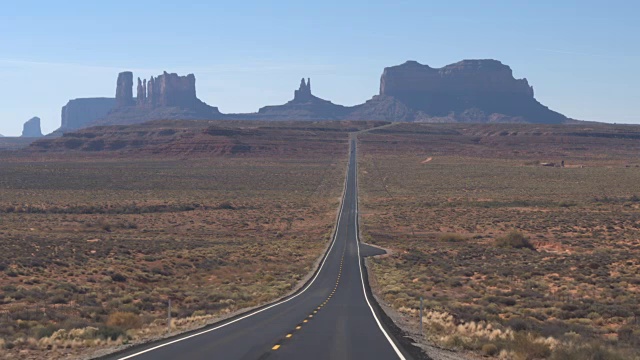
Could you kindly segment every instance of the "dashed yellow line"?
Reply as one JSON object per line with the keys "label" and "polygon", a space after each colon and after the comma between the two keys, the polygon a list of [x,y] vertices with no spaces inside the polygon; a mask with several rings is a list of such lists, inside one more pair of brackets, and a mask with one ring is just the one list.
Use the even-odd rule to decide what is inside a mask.
{"label": "dashed yellow line", "polygon": [[[343,255],[341,260],[339,273],[336,281],[336,285],[326,300],[318,306],[316,310],[314,310],[312,314],[308,315],[308,318],[304,319],[301,324],[295,327],[295,330],[301,330],[304,323],[308,323],[309,319],[313,318],[315,313],[316,315],[320,309],[328,303],[328,302],[335,293],[339,284],[340,279],[344,260],[344,255],[346,250],[346,246],[344,252],[343,250]],[[280,349],[281,345],[277,344],[272,347],[273,352]],[[292,333],[288,333],[284,338],[289,339],[294,335]]]}

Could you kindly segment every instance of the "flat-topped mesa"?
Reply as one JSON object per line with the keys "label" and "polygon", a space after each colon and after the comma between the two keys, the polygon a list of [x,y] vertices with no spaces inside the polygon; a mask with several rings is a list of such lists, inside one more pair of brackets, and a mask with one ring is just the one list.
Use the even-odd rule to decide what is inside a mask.
{"label": "flat-topped mesa", "polygon": [[94,121],[107,115],[116,105],[116,99],[112,98],[81,98],[79,99],[71,99],[66,105],[62,107],[61,114],[61,126],[59,130],[63,132],[82,128],[87,126]]}
{"label": "flat-topped mesa", "polygon": [[132,89],[133,85],[133,72],[121,72],[118,76],[117,80],[116,93],[116,107],[124,107],[134,105]]}
{"label": "flat-topped mesa", "polygon": [[496,60],[464,60],[438,69],[423,65],[415,61],[408,61],[401,65],[385,68],[381,78],[380,95],[386,95],[400,97],[410,94],[484,94],[492,93],[501,94],[506,93],[534,97],[533,89],[528,83],[526,79],[515,79],[510,67]]}
{"label": "flat-topped mesa", "polygon": [[133,82],[133,74],[129,72],[123,72],[118,76],[117,101],[117,106],[103,117],[92,122],[91,126],[102,125],[120,125],[140,123],[153,120],[170,120],[174,119],[187,120],[196,120],[219,119],[222,115],[217,108],[208,105],[197,98],[195,84],[195,77],[192,73],[184,76],[164,71],[161,75],[144,80],[137,77],[135,101],[132,96]]}
{"label": "flat-topped mesa", "polygon": [[441,68],[432,68],[414,61],[408,61],[401,65],[385,68],[381,77],[380,96],[371,103],[359,108],[358,112],[370,115],[373,108],[389,102],[388,98],[398,102],[410,109],[412,114],[407,118],[416,121],[447,122],[453,121],[468,122],[521,122],[544,123],[562,123],[567,120],[565,116],[550,110],[535,99],[533,89],[526,79],[515,79],[510,67],[496,60],[464,60]]}
{"label": "flat-topped mesa", "polygon": [[162,106],[190,106],[200,102],[196,97],[195,78],[194,74],[189,74],[185,76],[179,76],[174,73],[169,74],[166,72],[154,79],[154,98],[151,100],[156,104]]}
{"label": "flat-topped mesa", "polygon": [[[139,106],[152,107],[165,107],[169,106],[182,107],[198,106],[201,102],[196,98],[195,77],[192,73],[185,76],[180,76],[175,73],[169,73],[165,72],[157,77],[151,77],[148,81],[138,78],[137,83],[137,94],[135,104]],[[128,71],[120,74],[130,74]],[[128,104],[133,106],[133,103]]]}
{"label": "flat-topped mesa", "polygon": [[310,78],[308,78],[306,84],[304,77],[303,79],[302,77],[301,82],[299,89],[294,91],[294,101],[307,101],[312,100],[313,96],[311,92],[311,87]]}

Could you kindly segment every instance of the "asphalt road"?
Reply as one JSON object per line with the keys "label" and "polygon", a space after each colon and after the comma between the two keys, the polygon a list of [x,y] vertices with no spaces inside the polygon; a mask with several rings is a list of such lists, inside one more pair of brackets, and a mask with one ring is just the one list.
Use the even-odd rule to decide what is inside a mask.
{"label": "asphalt road", "polygon": [[366,275],[363,271],[362,256],[380,253],[377,249],[358,243],[357,230],[357,188],[355,146],[353,142],[344,197],[338,221],[336,234],[320,269],[310,283],[299,292],[284,300],[193,333],[156,343],[134,348],[106,358],[111,359],[161,360],[168,359],[385,359],[412,359],[398,344],[391,331],[387,329],[371,298],[365,291]]}

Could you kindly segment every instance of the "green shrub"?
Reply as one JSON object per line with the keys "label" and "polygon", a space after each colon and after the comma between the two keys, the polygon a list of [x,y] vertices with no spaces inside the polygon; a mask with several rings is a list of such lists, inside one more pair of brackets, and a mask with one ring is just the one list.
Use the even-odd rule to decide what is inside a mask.
{"label": "green shrub", "polygon": [[118,273],[116,273],[112,275],[111,276],[112,281],[119,282],[126,282],[127,278],[123,275]]}
{"label": "green shrub", "polygon": [[106,232],[111,232],[112,230],[112,225],[108,223],[102,223],[101,226],[102,230],[104,230]]}
{"label": "green shrub", "polygon": [[217,208],[223,210],[235,210],[236,208],[229,202],[223,202],[218,205]]}
{"label": "green shrub", "polygon": [[630,342],[634,339],[633,332],[633,328],[630,326],[622,326],[618,331],[618,339],[621,341],[626,342]]}
{"label": "green shrub", "polygon": [[106,339],[110,339],[114,341],[121,337],[126,338],[127,337],[126,333],[123,329],[116,327],[107,326],[103,326],[98,329],[97,336],[106,340]]}
{"label": "green shrub", "polygon": [[516,231],[514,231],[504,236],[496,239],[496,246],[504,248],[512,248],[519,249],[526,248],[532,250],[536,250],[533,244],[524,235]]}
{"label": "green shrub", "polygon": [[491,344],[486,344],[482,346],[482,353],[487,356],[493,356],[497,354],[498,353],[498,349],[496,345],[489,343]]}
{"label": "green shrub", "polygon": [[553,360],[623,360],[623,357],[598,345],[591,345],[584,347],[568,347],[556,349],[550,359]]}
{"label": "green shrub", "polygon": [[515,331],[522,331],[531,330],[532,326],[530,322],[525,319],[521,318],[513,318],[508,321],[507,320],[507,325]]}
{"label": "green shrub", "polygon": [[138,328],[143,324],[139,316],[131,312],[119,312],[121,311],[110,314],[106,324],[110,327],[115,327],[120,328],[126,330]]}
{"label": "green shrub", "polygon": [[58,329],[56,326],[50,324],[46,326],[40,325],[37,326],[32,329],[32,333],[34,333],[36,338],[38,339],[42,338],[49,337]]}
{"label": "green shrub", "polygon": [[446,242],[453,242],[451,243],[458,242],[462,242],[467,240],[467,238],[459,234],[451,233],[440,234],[440,240]]}
{"label": "green shrub", "polygon": [[550,348],[547,344],[535,341],[529,334],[523,333],[516,333],[513,341],[511,345],[513,350],[518,353],[526,356],[526,359],[545,359],[549,357],[552,353]]}
{"label": "green shrub", "polygon": [[9,277],[17,277],[20,275],[17,272],[12,269],[8,269],[7,271],[6,269],[6,275]]}

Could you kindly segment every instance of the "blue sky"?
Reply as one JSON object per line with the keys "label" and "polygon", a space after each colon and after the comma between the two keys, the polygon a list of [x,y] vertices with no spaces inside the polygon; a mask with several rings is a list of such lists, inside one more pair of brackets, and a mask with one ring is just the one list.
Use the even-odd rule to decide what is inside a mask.
{"label": "blue sky", "polygon": [[437,1],[201,1],[166,2],[141,0],[131,1],[21,1],[3,5],[0,15],[0,134],[19,135],[23,122],[34,116],[42,117],[43,131],[50,132],[60,125],[60,109],[70,98],[114,96],[117,72],[134,70],[134,76],[147,77],[163,72],[195,73],[198,96],[210,105],[218,106],[222,112],[252,112],[265,105],[283,103],[291,99],[301,77],[311,77],[314,94],[339,104],[352,105],[363,102],[378,92],[380,75],[384,67],[399,64],[410,59],[438,67],[464,59],[495,58],[512,67],[515,77],[526,77],[542,103],[573,118],[623,123],[640,123],[640,20],[640,5],[634,1]]}

